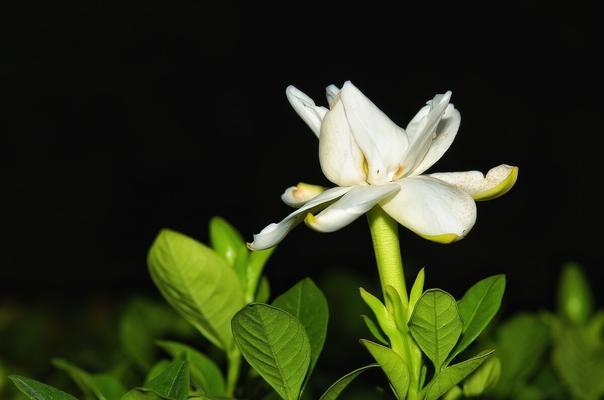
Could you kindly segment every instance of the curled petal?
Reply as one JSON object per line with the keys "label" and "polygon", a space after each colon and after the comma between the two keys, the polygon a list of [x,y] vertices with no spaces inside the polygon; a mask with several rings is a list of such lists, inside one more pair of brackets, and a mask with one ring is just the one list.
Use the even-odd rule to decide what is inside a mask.
{"label": "curled petal", "polygon": [[289,85],[286,90],[286,95],[290,103],[296,112],[307,124],[310,127],[317,137],[319,137],[322,120],[328,110],[324,107],[316,106],[313,100],[305,94],[293,86]]}
{"label": "curled petal", "polygon": [[358,186],[354,187],[340,199],[325,209],[315,216],[309,213],[306,218],[305,221],[308,226],[318,231],[325,232],[332,232],[338,230],[352,222],[375,206],[380,201],[392,195],[400,190],[400,186],[396,184],[386,184],[388,185],[370,186]]}
{"label": "curled petal", "polygon": [[480,171],[474,171],[430,174],[430,176],[441,180],[459,188],[472,196],[474,200],[479,201],[490,200],[501,196],[508,192],[514,185],[518,176],[518,167],[503,164],[489,170],[485,177]]}
{"label": "curled petal", "polygon": [[322,170],[325,176],[332,182],[339,186],[351,186],[364,183],[366,178],[364,166],[365,159],[351,132],[341,101],[337,101],[333,107],[326,115],[322,123],[319,145],[319,157]]}
{"label": "curled petal", "polygon": [[402,225],[423,237],[430,240],[443,243],[449,243],[461,239],[470,231],[476,220],[476,204],[470,195],[464,191],[441,180],[428,176],[406,177],[394,183],[402,188],[394,197],[384,200],[380,204],[385,211]]}
{"label": "curled petal", "polygon": [[404,130],[391,121],[387,116],[358,89],[350,81],[346,81],[340,93],[340,99],[344,106],[345,114],[356,142],[366,158],[368,171],[367,181],[371,184],[382,184],[390,181],[401,173],[401,163],[408,147],[407,137]]}
{"label": "curled petal", "polygon": [[325,187],[300,182],[297,186],[293,186],[286,189],[285,192],[281,195],[281,199],[288,205],[295,208],[299,208],[315,197],[327,189],[323,188]]}
{"label": "curled petal", "polygon": [[326,89],[326,95],[330,108],[332,108],[335,103],[340,90],[336,85],[330,84]]}
{"label": "curled petal", "polygon": [[261,232],[255,235],[252,243],[248,243],[248,247],[252,250],[260,250],[269,248],[275,246],[286,236],[288,232],[301,222],[308,213],[317,211],[328,206],[330,202],[339,198],[352,189],[348,187],[335,187],[325,191],[306,203],[305,205],[290,214],[279,223],[273,223],[264,228]]}

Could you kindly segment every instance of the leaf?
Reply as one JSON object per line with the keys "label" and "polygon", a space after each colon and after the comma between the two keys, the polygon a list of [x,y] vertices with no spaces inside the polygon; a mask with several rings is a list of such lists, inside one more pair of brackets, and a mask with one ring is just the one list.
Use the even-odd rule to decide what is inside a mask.
{"label": "leaf", "polygon": [[465,397],[478,397],[496,385],[501,373],[501,363],[497,357],[492,357],[481,365],[475,372],[466,379],[463,385],[463,392]]}
{"label": "leaf", "polygon": [[81,390],[86,398],[95,398],[99,400],[119,400],[127,391],[120,382],[115,377],[105,374],[91,374],[87,372],[66,360],[62,359],[53,359],[53,365],[67,373]]}
{"label": "leaf", "polygon": [[269,301],[270,297],[270,284],[267,277],[263,275],[259,283],[254,297],[254,302],[259,303],[266,303]]}
{"label": "leaf", "polygon": [[310,278],[305,278],[291,288],[273,301],[272,305],[295,316],[303,326],[309,339],[311,354],[308,372],[308,377],[312,373],[323,347],[325,341],[329,316],[327,301],[322,292],[314,283]]}
{"label": "leaf", "polygon": [[236,344],[247,361],[275,390],[284,400],[297,400],[310,364],[311,351],[308,337],[303,326],[294,316],[280,309],[263,304],[250,304],[243,309],[234,316],[232,322],[233,333]]}
{"label": "leaf", "polygon": [[30,400],[78,400],[73,396],[53,387],[26,377],[15,375],[9,375],[9,378],[21,392],[25,394]]}
{"label": "leaf", "polygon": [[471,358],[462,362],[446,367],[439,372],[425,388],[425,400],[436,400],[455,386],[468,376],[475,370],[494,353],[494,350],[486,350]]}
{"label": "leaf", "polygon": [[146,391],[143,389],[132,389],[123,396],[122,396],[120,400],[166,400],[166,397],[160,396],[152,391]]}
{"label": "leaf", "polygon": [[409,309],[409,318],[413,311],[417,302],[423,293],[424,284],[425,278],[425,271],[423,267],[417,275],[411,290],[410,292]]}
{"label": "leaf", "polygon": [[256,251],[249,253],[246,269],[247,280],[245,289],[248,302],[255,300],[253,298],[258,288],[259,280],[260,280],[266,263],[276,248],[276,246],[268,249]]}
{"label": "leaf", "polygon": [[215,345],[222,349],[229,349],[233,346],[229,320],[244,306],[243,292],[237,276],[224,260],[213,251],[202,244],[182,234],[169,230],[162,230],[152,246],[148,256],[149,271],[153,280],[167,301],[188,321]]}
{"label": "leaf", "polygon": [[505,275],[500,274],[483,279],[471,287],[457,304],[463,324],[463,329],[461,338],[447,362],[449,362],[469,346],[488,325],[499,309],[501,304],[506,284],[506,280]]}
{"label": "leaf", "polygon": [[373,320],[369,317],[365,315],[361,315],[362,320],[364,321],[367,327],[370,332],[374,337],[377,340],[382,344],[388,346],[389,344],[387,340],[380,329]]}
{"label": "leaf", "polygon": [[221,217],[215,216],[210,220],[209,227],[209,234],[211,246],[235,271],[240,281],[241,288],[245,290],[247,283],[247,273],[246,269],[248,255],[248,251],[242,236],[234,227]]}
{"label": "leaf", "polygon": [[360,341],[368,350],[381,367],[388,378],[398,399],[405,399],[409,388],[409,372],[402,358],[390,348],[362,339]]}
{"label": "leaf", "polygon": [[410,332],[420,348],[433,363],[436,372],[440,371],[448,355],[454,347],[458,339],[462,332],[463,327],[455,299],[445,291],[438,289],[429,289],[420,298],[417,303],[409,323]]}
{"label": "leaf", "polygon": [[208,395],[215,396],[221,396],[226,394],[225,389],[225,382],[221,371],[215,363],[209,358],[191,347],[177,342],[167,341],[158,341],[157,344],[164,349],[175,358],[184,357],[189,361],[191,379],[194,385]]}
{"label": "leaf", "polygon": [[564,265],[560,276],[557,295],[558,299],[558,313],[569,321],[578,324],[582,324],[586,323],[593,312],[594,306],[594,298],[587,279],[581,266],[575,263],[568,263]]}
{"label": "leaf", "polygon": [[151,390],[161,396],[174,400],[184,400],[187,398],[190,388],[190,381],[189,364],[187,360],[182,359],[178,359],[173,361],[157,376],[148,382],[143,389]]}
{"label": "leaf", "polygon": [[446,392],[444,396],[443,395],[442,400],[457,400],[461,398],[463,396],[463,392],[459,386],[454,386]]}
{"label": "leaf", "polygon": [[362,367],[350,372],[339,379],[330,386],[322,395],[319,400],[336,400],[339,396],[353,380],[357,378],[360,374],[371,368],[379,367],[379,364],[371,364],[366,366]]}
{"label": "leaf", "polygon": [[164,371],[171,365],[171,361],[170,360],[162,359],[152,366],[147,373],[146,377],[145,378],[145,385],[161,374]]}

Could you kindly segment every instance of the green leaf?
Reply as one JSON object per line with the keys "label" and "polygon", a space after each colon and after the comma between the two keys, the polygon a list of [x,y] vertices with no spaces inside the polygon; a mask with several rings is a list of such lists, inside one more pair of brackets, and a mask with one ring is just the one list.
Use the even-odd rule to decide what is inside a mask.
{"label": "green leaf", "polygon": [[297,400],[310,363],[311,351],[308,337],[302,324],[292,315],[280,309],[263,304],[250,304],[235,315],[232,321],[233,332],[236,344],[247,361],[276,391],[284,400]]}
{"label": "green leaf", "polygon": [[389,344],[387,340],[384,336],[381,330],[371,318],[365,315],[361,315],[362,320],[364,321],[367,327],[370,332],[374,337],[377,340],[382,344],[388,346]]}
{"label": "green leaf", "polygon": [[459,399],[463,396],[463,392],[459,386],[455,386],[450,389],[445,394],[442,398],[444,400],[455,400]]}
{"label": "green leaf", "polygon": [[332,384],[322,395],[319,400],[336,400],[339,396],[353,380],[357,378],[360,374],[371,368],[379,367],[379,364],[372,364],[359,368],[345,375]]}
{"label": "green leaf", "polygon": [[381,367],[388,379],[398,399],[405,399],[409,388],[409,372],[403,359],[390,348],[362,339],[360,341],[368,350]]}
{"label": "green leaf", "polygon": [[447,357],[455,345],[462,332],[463,326],[458,310],[456,301],[451,295],[444,291],[439,289],[429,289],[420,298],[417,303],[409,323],[410,332],[420,348],[433,363],[436,372],[440,371]]}
{"label": "green leaf", "polygon": [[190,381],[189,364],[187,360],[182,359],[178,359],[171,362],[161,373],[146,384],[144,389],[150,390],[161,396],[174,400],[184,400],[187,398],[190,388]]}
{"label": "green leaf", "polygon": [[105,374],[91,374],[85,371],[66,360],[62,359],[53,359],[53,365],[67,373],[81,390],[85,398],[94,398],[100,400],[119,400],[127,391],[120,382],[115,377]]}
{"label": "green leaf", "polygon": [[262,277],[259,284],[258,285],[256,292],[254,296],[254,302],[259,303],[266,303],[269,301],[270,297],[270,284],[268,279],[266,276],[262,276]]}
{"label": "green leaf", "polygon": [[159,395],[152,391],[147,390],[139,388],[137,389],[133,389],[126,393],[120,400],[169,400],[168,398]]}
{"label": "green leaf", "polygon": [[486,350],[471,358],[462,362],[447,367],[443,369],[437,374],[434,377],[425,389],[425,400],[436,400],[446,393],[452,388],[462,381],[474,371],[495,352],[492,350]]}
{"label": "green leaf", "polygon": [[182,234],[169,230],[162,230],[151,247],[148,257],[149,270],[152,278],[167,301],[187,320],[215,345],[222,349],[228,350],[232,348],[232,336],[230,328],[230,321],[237,311],[244,306],[244,295],[237,276],[221,257],[204,245]]}
{"label": "green leaf", "polygon": [[425,278],[425,271],[423,267],[417,275],[411,290],[410,292],[409,309],[409,317],[414,309],[417,302],[423,293],[424,284]]}
{"label": "green leaf", "polygon": [[212,247],[235,271],[240,281],[241,286],[244,290],[247,285],[247,273],[246,268],[248,256],[248,251],[242,236],[238,230],[221,217],[215,216],[210,220],[209,227],[209,231],[210,243]]}
{"label": "green leaf", "polygon": [[254,301],[254,295],[257,291],[259,282],[266,263],[276,248],[276,247],[257,251],[252,251],[249,255],[246,269],[247,279],[245,291],[248,302]]}
{"label": "green leaf", "polygon": [[15,375],[10,375],[9,378],[21,392],[25,394],[30,400],[78,400],[73,396],[53,387],[26,377]]}
{"label": "green leaf", "polygon": [[462,336],[450,357],[449,362],[469,346],[480,334],[488,325],[499,309],[501,304],[506,284],[506,280],[505,275],[500,274],[483,279],[471,287],[464,295],[458,303],[458,308],[463,324]]}
{"label": "green leaf", "polygon": [[570,321],[576,324],[581,324],[586,323],[593,312],[594,306],[593,294],[581,266],[575,263],[568,263],[563,266],[559,282],[558,291],[558,313]]}
{"label": "green leaf", "polygon": [[145,378],[145,385],[161,374],[164,371],[171,365],[171,361],[169,360],[164,359],[160,360],[149,369]]}
{"label": "green leaf", "polygon": [[497,357],[492,357],[481,365],[477,370],[464,381],[463,388],[464,397],[478,397],[496,385],[501,373],[501,363]]}
{"label": "green leaf", "polygon": [[157,341],[158,345],[165,350],[175,358],[185,358],[189,361],[189,365],[191,374],[191,379],[194,385],[208,395],[215,396],[221,396],[226,394],[225,389],[225,383],[221,371],[213,361],[201,353],[191,347],[177,342],[167,341]]}
{"label": "green leaf", "polygon": [[323,347],[325,341],[329,316],[327,301],[322,292],[314,283],[310,278],[305,278],[291,288],[273,301],[272,305],[295,316],[303,326],[309,339],[311,354],[310,362],[308,372],[308,377],[312,373]]}

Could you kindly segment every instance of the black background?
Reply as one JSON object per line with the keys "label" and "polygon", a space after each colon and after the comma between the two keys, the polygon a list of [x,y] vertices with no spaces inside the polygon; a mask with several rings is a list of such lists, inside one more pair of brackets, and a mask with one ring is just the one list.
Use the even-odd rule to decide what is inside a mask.
{"label": "black background", "polygon": [[[77,302],[95,293],[122,296],[137,292],[156,293],[146,272],[145,253],[160,228],[172,227],[206,242],[208,219],[220,214],[236,225],[247,238],[271,222],[278,221],[290,211],[278,198],[284,188],[301,181],[328,185],[319,168],[316,138],[291,109],[283,91],[292,83],[323,105],[325,86],[351,80],[402,127],[428,99],[450,88],[463,122],[453,146],[431,171],[486,170],[503,162],[521,167],[519,181],[511,193],[496,201],[479,204],[478,222],[466,240],[447,246],[427,242],[401,227],[401,241],[408,274],[426,265],[429,286],[442,287],[459,296],[474,281],[495,273],[507,273],[506,311],[552,306],[557,276],[562,263],[570,259],[583,263],[593,285],[603,284],[601,177],[601,72],[595,10],[578,6],[568,9],[526,3],[518,7],[472,8],[400,5],[391,9],[372,3],[329,10],[322,4],[294,3],[293,8],[194,1],[144,1],[36,5],[4,1],[2,17],[0,98],[2,189],[0,280],[2,298],[67,298]],[[306,275],[318,279],[330,268],[345,268],[373,281],[377,280],[366,222],[362,219],[334,234],[320,234],[299,226],[279,247],[267,269],[277,294]],[[596,292],[602,306],[602,290]]]}

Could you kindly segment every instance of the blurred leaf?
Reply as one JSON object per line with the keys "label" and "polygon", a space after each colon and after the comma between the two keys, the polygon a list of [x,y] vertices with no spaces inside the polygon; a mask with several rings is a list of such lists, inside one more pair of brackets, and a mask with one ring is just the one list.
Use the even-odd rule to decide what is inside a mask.
{"label": "blurred leaf", "polygon": [[298,319],[303,326],[308,337],[311,351],[310,362],[307,375],[310,376],[315,366],[324,344],[326,336],[329,316],[329,312],[327,302],[322,292],[314,283],[310,278],[305,278],[296,284],[286,292],[275,299],[271,305],[289,313]]}
{"label": "blurred leaf", "polygon": [[185,400],[189,394],[190,386],[190,378],[188,361],[183,359],[178,359],[173,361],[157,376],[146,384],[144,390],[150,390],[161,396],[174,400]]}
{"label": "blurred leaf", "polygon": [[31,400],[77,400],[75,397],[51,386],[45,384],[22,376],[14,375],[10,375],[9,378],[15,384],[17,388]]}
{"label": "blurred leaf", "polygon": [[500,308],[501,303],[505,289],[506,281],[505,275],[495,275],[482,280],[471,287],[464,295],[458,303],[458,308],[463,324],[463,328],[462,335],[448,361],[452,360],[472,343],[487,326]]}
{"label": "blurred leaf", "polygon": [[270,284],[268,279],[266,276],[262,276],[254,297],[254,302],[259,303],[266,303],[269,301],[270,297]]}
{"label": "blurred leaf", "polygon": [[319,400],[336,400],[339,396],[353,380],[357,378],[360,374],[367,370],[371,368],[379,367],[379,364],[371,364],[366,366],[359,368],[345,375],[332,384],[322,395]]}
{"label": "blurred leaf", "polygon": [[268,382],[283,399],[290,400],[297,400],[310,363],[311,351],[308,337],[303,326],[294,316],[280,309],[263,304],[250,304],[235,315],[232,321],[233,332],[235,340],[241,352],[250,365]]}
{"label": "blurred leaf", "polygon": [[436,400],[462,381],[473,372],[485,361],[493,354],[494,350],[486,350],[471,358],[462,362],[446,367],[436,374],[425,389],[425,400]]}
{"label": "blurred leaf", "polygon": [[186,345],[180,343],[168,341],[159,341],[158,345],[164,349],[175,358],[184,357],[189,361],[192,383],[205,394],[215,396],[220,396],[225,395],[225,382],[221,371],[213,361],[198,351]]}
{"label": "blurred leaf", "polygon": [[172,309],[166,305],[156,303],[144,298],[135,298],[129,302],[121,316],[119,323],[119,336],[122,349],[125,355],[141,369],[147,371],[155,361],[156,350],[155,341],[168,334],[184,337],[191,337],[196,331]]}
{"label": "blurred leaf", "polygon": [[463,329],[462,321],[459,314],[456,301],[451,295],[444,291],[439,289],[429,289],[420,298],[417,303],[409,323],[409,330],[420,348],[433,363],[436,372],[440,371],[446,358],[454,347]]}
{"label": "blurred leaf", "polygon": [[425,277],[425,271],[423,267],[417,275],[410,292],[409,309],[409,317],[414,309],[417,302],[423,293]]}
{"label": "blurred leaf", "polygon": [[448,390],[442,398],[444,400],[455,400],[459,399],[463,396],[463,392],[459,386],[453,386],[452,388]]}
{"label": "blurred leaf", "polygon": [[167,398],[159,395],[151,391],[145,391],[141,389],[133,389],[126,393],[120,400],[168,400]]}
{"label": "blurred leaf", "polygon": [[526,386],[526,379],[541,365],[542,357],[549,343],[549,336],[547,326],[534,316],[529,314],[519,314],[499,326],[495,333],[496,337],[495,347],[497,351],[497,355],[501,362],[501,375],[498,383],[494,389],[494,393],[499,397],[504,397],[515,391],[517,387]]}
{"label": "blurred leaf", "polygon": [[361,317],[370,332],[374,337],[377,340],[382,344],[386,346],[390,345],[389,344],[387,340],[384,336],[381,330],[371,318],[365,315],[361,315]]}
{"label": "blurred leaf", "polygon": [[119,400],[127,391],[120,382],[115,377],[104,374],[91,374],[85,371],[66,360],[62,359],[53,359],[53,365],[67,373],[77,385],[83,393],[85,398],[103,400]]}
{"label": "blurred leaf", "polygon": [[209,233],[211,246],[234,269],[240,281],[242,290],[247,287],[247,273],[246,268],[248,256],[248,251],[242,236],[237,229],[222,218],[216,216],[211,219],[209,225]]}
{"label": "blurred leaf", "polygon": [[463,394],[467,397],[476,397],[481,395],[496,385],[501,373],[501,363],[497,357],[492,357],[481,365],[476,371],[465,380],[463,387]]}
{"label": "blurred leaf", "polygon": [[164,359],[160,360],[149,369],[145,378],[145,385],[161,374],[164,371],[171,365],[171,361],[169,360]]}
{"label": "blurred leaf", "polygon": [[247,299],[248,303],[254,300],[254,295],[258,288],[258,284],[266,263],[276,248],[275,247],[263,250],[253,251],[249,254],[246,270],[247,279],[245,289]]}
{"label": "blurred leaf", "polygon": [[558,310],[559,314],[575,324],[582,324],[588,321],[593,312],[594,304],[593,295],[590,288],[581,266],[575,263],[568,263],[563,266],[559,282],[558,291]]}
{"label": "blurred leaf", "polygon": [[182,234],[168,230],[162,230],[152,246],[148,256],[149,271],[153,280],[169,303],[188,321],[193,325],[207,338],[219,348],[228,350],[232,348],[232,336],[230,328],[230,320],[244,304],[243,292],[237,276],[221,257],[204,245]]}
{"label": "blurred leaf", "polygon": [[409,372],[403,359],[391,349],[387,347],[362,339],[360,341],[368,350],[380,366],[386,375],[398,399],[405,399],[409,388]]}

